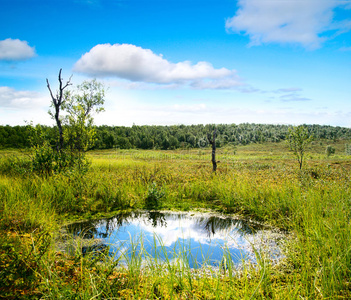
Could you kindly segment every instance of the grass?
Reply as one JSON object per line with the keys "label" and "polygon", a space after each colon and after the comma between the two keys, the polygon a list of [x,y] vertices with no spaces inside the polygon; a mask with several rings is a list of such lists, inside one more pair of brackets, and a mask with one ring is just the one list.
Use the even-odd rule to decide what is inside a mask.
{"label": "grass", "polygon": [[[306,162],[302,171],[298,171],[298,164],[287,150],[285,145],[272,143],[237,147],[236,154],[232,148],[218,149],[217,157],[219,161],[217,174],[211,173],[210,149],[166,151],[111,150],[90,152],[89,157],[93,164],[85,176],[74,172],[54,175],[46,178],[27,172],[26,155],[13,151],[1,153],[0,170],[0,299],[36,298],[49,299],[152,299],[351,299],[351,223],[350,156],[343,155],[344,143],[315,142],[309,150]],[[218,272],[205,277],[184,266],[162,265],[154,261],[149,268],[143,268],[136,256],[126,267],[116,268],[116,261],[109,260],[103,252],[99,258],[83,257],[78,251],[71,255],[59,251],[55,243],[61,225],[72,220],[112,215],[119,211],[145,208],[151,189],[159,209],[182,210],[214,210],[228,214],[236,214],[287,230],[294,238],[288,246],[285,260],[275,266],[261,255],[257,267],[247,265],[237,277]],[[325,146],[330,144],[336,149],[336,154],[329,157],[325,155]]]}

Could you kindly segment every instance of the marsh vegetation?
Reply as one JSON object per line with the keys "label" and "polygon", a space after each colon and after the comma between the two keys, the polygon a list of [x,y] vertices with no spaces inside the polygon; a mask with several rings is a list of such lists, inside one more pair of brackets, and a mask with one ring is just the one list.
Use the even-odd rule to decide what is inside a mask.
{"label": "marsh vegetation", "polygon": [[[351,266],[350,181],[351,158],[345,152],[345,141],[330,141],[318,140],[309,146],[304,167],[300,170],[293,153],[288,152],[286,143],[268,143],[237,146],[235,150],[227,147],[217,149],[218,168],[215,175],[211,170],[211,148],[183,150],[126,150],[116,149],[87,152],[87,159],[91,164],[89,169],[83,173],[76,169],[68,169],[62,172],[54,172],[49,176],[38,174],[30,168],[31,158],[23,152],[14,150],[2,150],[0,164],[0,227],[1,231],[0,268],[0,296],[5,299],[30,298],[55,299],[107,299],[111,298],[132,299],[160,298],[167,299],[294,299],[320,299],[351,298],[350,275]],[[214,211],[253,220],[288,232],[293,238],[287,243],[283,260],[275,265],[260,252],[256,252],[257,264],[246,264],[240,274],[213,272],[207,276],[188,267],[172,265],[167,268],[156,262],[145,268],[136,257],[121,267],[102,250],[98,255],[83,255],[79,247],[72,254],[59,249],[60,229],[63,225],[82,219],[97,219],[101,217],[112,217],[118,213],[147,208],[151,204],[156,210],[193,211]],[[330,144],[336,151],[331,155],[326,155],[325,149]]]}

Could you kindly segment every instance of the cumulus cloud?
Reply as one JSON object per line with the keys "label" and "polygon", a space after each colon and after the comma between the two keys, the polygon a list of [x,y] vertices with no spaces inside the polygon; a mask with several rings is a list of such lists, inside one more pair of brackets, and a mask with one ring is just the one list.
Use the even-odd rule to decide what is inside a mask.
{"label": "cumulus cloud", "polygon": [[159,85],[161,84],[152,84],[145,82],[134,82],[127,80],[115,79],[111,79],[113,80],[105,80],[105,81],[109,87],[120,87],[127,90],[138,90],[136,89],[145,90],[157,90],[164,89],[168,90],[172,89],[176,89],[180,87],[180,84],[175,83],[165,84]]}
{"label": "cumulus cloud", "polygon": [[129,80],[135,82],[142,82],[158,84],[187,84],[195,88],[229,88],[241,85],[240,79],[237,75],[235,70],[231,70],[224,68],[216,69],[209,63],[204,61],[193,64],[188,61],[173,63],[154,53],[150,50],[139,47],[129,44],[99,44],[83,55],[76,63],[74,67],[74,71],[98,77],[116,77]]}
{"label": "cumulus cloud", "polygon": [[317,49],[327,38],[320,35],[331,30],[337,33],[341,33],[350,30],[350,20],[345,20],[338,22],[333,22],[333,9],[339,6],[345,9],[349,9],[345,1],[325,0],[305,0],[301,1],[281,0],[277,1],[269,0],[265,1],[257,0],[239,0],[239,8],[234,16],[226,21],[226,27],[229,31],[238,32],[243,32],[249,35],[251,41],[250,45],[259,45],[263,43],[275,42],[280,43],[296,43],[310,49]]}
{"label": "cumulus cloud", "polygon": [[18,110],[23,109],[36,109],[40,106],[43,106],[47,102],[43,96],[40,93],[31,91],[19,91],[9,87],[4,86],[0,87],[0,107],[10,109],[14,109]]}
{"label": "cumulus cloud", "polygon": [[0,60],[14,61],[19,60],[25,60],[35,56],[35,51],[34,47],[29,46],[27,41],[22,41],[18,39],[13,39],[10,38],[0,41]]}

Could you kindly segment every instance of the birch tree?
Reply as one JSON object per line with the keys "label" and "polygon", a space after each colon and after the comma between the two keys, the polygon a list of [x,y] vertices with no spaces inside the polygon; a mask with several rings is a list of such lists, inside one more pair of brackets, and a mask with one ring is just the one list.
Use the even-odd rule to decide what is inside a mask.
{"label": "birch tree", "polygon": [[287,141],[290,149],[294,154],[299,164],[300,171],[302,168],[304,159],[307,148],[308,145],[312,142],[313,138],[313,137],[308,131],[307,127],[302,125],[298,126],[296,126],[289,129],[287,137]]}

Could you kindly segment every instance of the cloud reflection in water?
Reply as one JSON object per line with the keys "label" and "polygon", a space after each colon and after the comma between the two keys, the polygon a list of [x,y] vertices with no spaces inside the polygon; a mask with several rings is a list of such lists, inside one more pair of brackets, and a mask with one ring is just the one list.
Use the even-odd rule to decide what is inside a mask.
{"label": "cloud reflection in water", "polygon": [[[109,245],[109,254],[117,258],[124,254],[128,261],[133,253],[139,255],[141,251],[159,259],[171,261],[178,260],[186,261],[191,268],[198,268],[204,264],[219,265],[222,259],[225,251],[229,254],[234,263],[239,263],[244,259],[254,259],[253,244],[263,237],[264,228],[260,225],[224,216],[210,214],[163,212],[149,212],[133,212],[121,214],[109,219],[96,220],[72,224],[66,228],[74,235],[82,235],[88,239],[101,239],[103,245]],[[278,247],[274,243],[273,247]]]}

